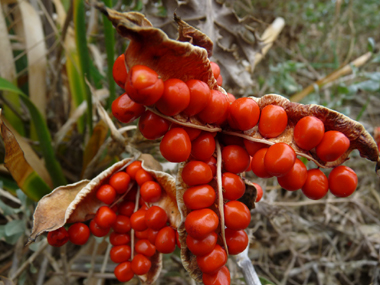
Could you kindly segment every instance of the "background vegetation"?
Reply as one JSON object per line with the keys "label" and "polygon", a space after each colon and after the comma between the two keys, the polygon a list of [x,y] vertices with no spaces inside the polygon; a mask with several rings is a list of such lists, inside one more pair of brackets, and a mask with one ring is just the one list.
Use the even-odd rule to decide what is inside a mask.
{"label": "background vegetation", "polygon": [[[117,284],[113,274],[113,263],[107,261],[107,243],[100,239],[92,239],[83,247],[68,245],[58,249],[48,246],[44,237],[34,244],[24,247],[32,225],[32,215],[38,198],[50,189],[88,177],[92,177],[121,157],[129,156],[119,145],[110,138],[110,131],[92,107],[99,99],[108,111],[112,100],[123,92],[112,80],[111,70],[114,59],[125,50],[127,43],[93,7],[82,1],[56,0],[0,0],[0,101],[3,112],[3,120],[16,136],[33,171],[29,179],[18,186],[2,163],[0,177],[0,276],[6,276],[17,284]],[[380,57],[378,51],[380,47],[380,4],[377,0],[291,1],[240,0],[224,2],[224,6],[214,1],[186,1],[177,10],[177,1],[107,0],[106,4],[122,11],[136,10],[147,14],[148,19],[174,37],[176,27],[172,20],[173,11],[208,34],[216,43],[213,60],[221,64],[226,89],[238,96],[260,96],[270,93],[277,93],[306,104],[317,103],[339,111],[361,122],[372,135],[380,124]],[[355,151],[346,165],[356,170],[359,180],[358,190],[350,198],[338,199],[331,196],[319,201],[308,200],[299,192],[290,193],[280,188],[275,180],[258,181],[265,189],[264,198],[253,212],[253,217],[249,232],[251,239],[249,255],[259,275],[275,284],[380,284],[380,204],[379,183],[374,170],[374,164],[361,158]],[[263,60],[256,66],[245,52],[249,47],[256,55],[263,47],[259,37],[276,17],[284,17],[286,24],[282,32]],[[164,270],[156,284],[193,284],[179,261],[179,252],[164,258]],[[134,148],[157,155],[157,144],[145,142],[137,132],[126,132],[124,139]],[[228,263],[232,278],[232,284],[244,284],[244,278],[232,258]],[[248,43],[232,35],[239,35],[245,25],[249,25]],[[210,9],[198,9],[206,3],[213,3]],[[3,141],[0,150],[4,162],[5,150]],[[85,81],[85,76],[95,91],[91,90]],[[133,279],[130,284],[137,284],[139,280]],[[234,15],[241,20],[240,25]]]}

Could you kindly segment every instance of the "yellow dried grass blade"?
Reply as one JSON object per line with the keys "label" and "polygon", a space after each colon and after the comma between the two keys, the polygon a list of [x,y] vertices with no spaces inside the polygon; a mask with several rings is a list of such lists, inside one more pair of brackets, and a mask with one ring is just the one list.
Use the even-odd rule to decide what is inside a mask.
{"label": "yellow dried grass blade", "polygon": [[[0,6],[0,69],[0,76],[15,84],[16,82],[16,70],[14,62],[12,49],[11,44],[8,38],[8,31],[1,4]],[[25,133],[24,125],[22,121],[8,106],[4,105],[3,110],[4,115],[12,125],[16,129],[19,134],[24,135]],[[7,96],[6,97],[11,105],[18,110],[20,110],[20,102],[18,94],[10,91],[4,91],[3,96]]]}
{"label": "yellow dried grass blade", "polygon": [[29,97],[45,119],[46,115],[45,116],[46,109],[46,71],[47,65],[46,52],[46,48],[42,23],[39,15],[32,5],[27,2],[22,0],[18,0],[18,8],[14,10],[15,22],[17,23],[15,29],[19,37],[24,41],[27,59],[28,61],[28,75]]}

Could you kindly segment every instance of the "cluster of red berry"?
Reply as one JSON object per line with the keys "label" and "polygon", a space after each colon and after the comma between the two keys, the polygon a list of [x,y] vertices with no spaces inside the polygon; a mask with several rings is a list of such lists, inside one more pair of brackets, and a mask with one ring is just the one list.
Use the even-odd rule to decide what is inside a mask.
{"label": "cluster of red berry", "polygon": [[[63,246],[68,240],[77,245],[83,245],[88,241],[91,232],[95,237],[104,237],[111,231],[109,238],[112,247],[110,253],[110,257],[113,262],[118,263],[114,271],[115,275],[120,282],[130,281],[135,275],[143,275],[149,272],[152,264],[149,258],[155,255],[156,251],[160,253],[172,253],[178,243],[178,234],[168,223],[168,217],[166,211],[160,207],[151,204],[160,200],[162,188],[147,171],[142,168],[140,161],[135,161],[128,165],[125,171],[120,171],[111,175],[109,179],[98,188],[96,194],[97,199],[106,204],[100,207],[88,226],[83,223],[75,223],[70,226],[68,231],[63,227],[48,233],[48,242],[53,246]],[[138,192],[137,184],[140,188],[140,196],[135,196]],[[133,246],[135,254],[132,256],[131,246]],[[131,245],[132,235],[135,239]]]}

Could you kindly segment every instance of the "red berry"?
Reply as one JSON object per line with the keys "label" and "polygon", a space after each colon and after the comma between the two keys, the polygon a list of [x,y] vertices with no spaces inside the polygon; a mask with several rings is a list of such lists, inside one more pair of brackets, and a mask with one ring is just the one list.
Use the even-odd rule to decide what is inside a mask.
{"label": "red berry", "polygon": [[263,195],[263,191],[262,187],[258,184],[256,183],[252,183],[256,189],[257,191],[256,199],[255,202],[257,203],[261,200]]}
{"label": "red berry", "polygon": [[131,225],[132,228],[137,231],[145,231],[148,227],[146,224],[145,220],[145,216],[147,211],[141,209],[132,214],[132,215],[130,219]]}
{"label": "red berry", "polygon": [[70,242],[77,245],[84,245],[88,240],[90,235],[90,231],[87,225],[86,225],[82,223],[73,223],[69,228],[68,233]]}
{"label": "red berry", "polygon": [[131,280],[134,276],[134,272],[132,271],[131,262],[127,261],[127,262],[120,263],[119,266],[118,264],[114,270],[114,273],[119,282],[127,282]]}
{"label": "red berry", "polygon": [[135,206],[135,203],[130,201],[125,201],[120,204],[118,209],[119,213],[120,214],[129,217],[133,214]]}
{"label": "red berry", "polygon": [[145,256],[150,257],[154,255],[156,251],[156,249],[154,245],[149,242],[150,241],[146,239],[142,239],[138,241],[137,241],[135,245],[135,250],[136,252],[144,255]]}
{"label": "red berry", "polygon": [[246,150],[243,148],[239,146],[235,145],[231,145],[223,148],[222,153],[223,165],[227,172],[238,173],[244,172],[248,167],[250,162],[250,157]]}
{"label": "red berry", "polygon": [[206,132],[200,135],[193,141],[192,142],[192,146],[191,155],[197,160],[205,161],[207,160],[214,154],[216,145],[214,137],[210,133]]}
{"label": "red berry", "polygon": [[223,191],[224,189],[223,195],[224,199],[231,200],[236,200],[240,198],[244,195],[246,187],[244,181],[237,175],[229,172],[225,172],[222,176],[222,181]]}
{"label": "red berry", "polygon": [[234,255],[238,254],[244,251],[245,249],[248,245],[248,236],[244,230],[234,230],[227,228],[225,230],[225,236],[229,254]]}
{"label": "red berry", "polygon": [[318,169],[311,169],[307,171],[307,176],[306,181],[302,187],[302,191],[306,197],[310,199],[317,200],[322,198],[327,194],[328,190],[328,180],[324,173],[320,170]]}
{"label": "red berry", "polygon": [[186,216],[185,226],[187,233],[196,239],[203,239],[212,232],[215,231],[219,224],[219,219],[215,212],[210,209],[202,209],[193,211]]}
{"label": "red berry", "polygon": [[111,106],[112,112],[116,119],[123,123],[129,123],[140,117],[144,112],[145,111],[145,107],[143,105],[136,103],[133,101],[131,99],[127,94],[128,93],[124,93],[113,101]]}
{"label": "red berry", "polygon": [[242,230],[248,227],[249,224],[251,219],[251,215],[249,210],[247,206],[241,202],[237,201],[230,201],[224,205],[225,223],[226,227],[227,227],[234,230]]}
{"label": "red berry", "polygon": [[174,116],[178,114],[184,110],[189,106],[190,100],[190,91],[186,83],[179,79],[172,78],[165,81],[164,84],[164,90],[163,94],[156,104],[156,108],[163,114],[169,116]]}
{"label": "red berry", "polygon": [[113,225],[113,227],[112,225],[114,231],[118,233],[128,233],[131,229],[131,225],[130,218],[126,216],[118,214],[116,220]]}
{"label": "red berry", "polygon": [[175,128],[168,131],[164,136],[160,144],[160,149],[162,156],[166,159],[171,162],[181,162],[185,161],[189,158],[191,151],[191,142],[189,137],[185,130],[181,128]]}
{"label": "red berry", "polygon": [[182,171],[182,178],[185,183],[189,186],[192,186],[205,184],[209,183],[212,179],[213,178],[211,169],[210,168],[206,163],[199,161],[189,161],[185,166]]}
{"label": "red berry", "polygon": [[190,102],[188,106],[183,112],[185,114],[189,116],[193,116],[197,114],[203,110],[207,105],[209,102],[211,98],[211,94],[210,89],[206,83],[202,81],[193,79],[186,82],[187,87],[188,86],[190,93]]}
{"label": "red berry", "polygon": [[121,54],[115,61],[113,66],[113,70],[112,71],[114,80],[120,87],[124,89],[126,80],[127,78],[127,71],[125,63],[125,58],[124,54]]}
{"label": "red berry", "polygon": [[278,177],[278,181],[281,187],[285,189],[290,191],[294,191],[300,189],[301,189],[305,182],[307,177],[307,169],[305,165],[302,161],[297,158],[292,168],[289,172],[284,175],[280,177]]}
{"label": "red berry", "polygon": [[228,109],[229,102],[227,100],[226,95],[220,92],[215,90],[211,90],[211,98],[209,102],[205,108],[198,114],[199,119],[205,123],[208,124],[216,123],[219,120],[225,116]]}
{"label": "red berry", "polygon": [[125,89],[130,98],[137,103],[142,104],[148,106],[155,104],[159,100],[163,94],[164,90],[164,84],[162,80],[158,78],[158,74],[151,69],[145,66],[140,65],[136,65],[131,68],[126,80]]}
{"label": "red berry", "polygon": [[186,206],[190,209],[194,210],[201,209],[209,207],[214,203],[216,196],[215,191],[210,185],[204,184],[205,185],[201,185],[188,188],[183,195],[183,200]]}
{"label": "red berry", "polygon": [[355,190],[357,186],[358,180],[356,173],[350,168],[345,166],[340,165],[334,168],[330,173],[328,179],[329,187],[332,194],[338,197],[347,197],[351,195]]}
{"label": "red berry", "polygon": [[116,197],[116,192],[114,188],[108,184],[104,184],[98,189],[96,195],[97,199],[101,201],[106,204],[110,204],[114,202]]}
{"label": "red berry", "polygon": [[294,140],[297,145],[301,148],[305,150],[310,150],[317,146],[321,141],[324,135],[325,131],[324,125],[322,121],[315,117],[311,116],[307,116],[298,121],[294,129]]}
{"label": "red berry", "polygon": [[211,274],[203,273],[202,278],[204,285],[230,285],[230,273],[227,267],[225,266],[224,266],[214,273]]}
{"label": "red berry", "polygon": [[128,175],[129,175],[131,179],[135,180],[135,176],[138,170],[140,170],[142,168],[141,165],[141,161],[135,161],[133,162],[127,166],[126,171]]}
{"label": "red berry", "polygon": [[210,274],[214,273],[218,270],[223,266],[224,266],[227,261],[227,255],[224,249],[222,249],[220,245],[217,244],[213,250],[213,251],[206,255],[202,256],[197,256],[197,258],[196,259],[200,270],[204,273]]}
{"label": "red berry", "polygon": [[67,243],[67,242],[69,239],[69,235],[67,231],[64,227],[61,227],[56,230],[49,232],[47,236],[47,240],[50,245],[56,247],[60,247]]}
{"label": "red berry", "polygon": [[228,121],[231,127],[239,130],[244,131],[248,130],[254,127],[258,123],[260,115],[260,109],[257,103],[252,99],[244,97],[246,98],[240,98],[233,102],[229,108],[229,112]]}
{"label": "red berry", "polygon": [[128,188],[130,181],[130,177],[126,172],[122,171],[118,172],[113,174],[112,175],[109,180],[109,184],[113,187],[118,194],[122,194],[125,193]]}
{"label": "red berry", "polygon": [[251,163],[251,168],[254,174],[259,177],[262,178],[268,178],[273,177],[267,171],[264,164],[264,159],[268,150],[268,148],[263,148],[259,150],[258,150],[252,158]]}
{"label": "red berry", "polygon": [[337,160],[341,156],[346,152],[350,145],[350,141],[343,133],[336,131],[327,131],[324,135],[321,142],[317,145],[316,150],[317,156],[323,161],[329,162]]}
{"label": "red berry", "polygon": [[136,254],[138,255],[135,255],[131,263],[132,271],[137,275],[143,275],[149,272],[149,271],[151,267],[151,262],[148,258],[141,254]]}
{"label": "red berry", "polygon": [[244,145],[246,149],[250,156],[254,156],[257,151],[263,148],[267,148],[269,146],[265,144],[252,141],[251,141],[244,139]]}
{"label": "red berry", "polygon": [[152,140],[157,139],[161,137],[168,131],[170,126],[170,122],[167,120],[159,116],[148,110],[146,110],[141,116],[139,120],[138,126],[140,131],[144,137],[150,140]]}
{"label": "red berry", "polygon": [[112,261],[116,263],[120,263],[125,262],[129,260],[131,256],[131,250],[130,246],[126,245],[119,245],[117,246],[113,246],[110,251],[110,257]]}
{"label": "red berry", "polygon": [[121,245],[125,245],[129,243],[130,242],[130,238],[129,234],[125,234],[113,232],[110,235],[110,243],[114,246]]}
{"label": "red berry", "polygon": [[276,176],[280,176],[284,175],[291,170],[294,164],[296,159],[296,155],[294,151],[288,144],[282,143],[277,143],[269,147],[264,158],[264,165],[267,172],[271,175]]}
{"label": "red berry", "polygon": [[211,68],[215,79],[217,79],[219,77],[220,73],[220,68],[218,64],[214,62],[210,61]]}
{"label": "red berry", "polygon": [[145,218],[145,222],[148,227],[154,230],[158,230],[162,229],[166,225],[168,218],[167,214],[166,214],[165,210],[158,206],[152,206],[146,211]]}
{"label": "red berry", "polygon": [[214,249],[217,242],[218,236],[215,232],[212,232],[204,238],[202,239],[196,239],[192,237],[189,235],[187,235],[186,242],[188,248],[193,254],[197,256],[201,256],[209,254]]}
{"label": "red berry", "polygon": [[101,237],[105,236],[109,233],[110,229],[111,228],[103,228],[96,224],[97,223],[93,220],[91,220],[90,225],[90,230],[93,235],[97,237]]}
{"label": "red berry", "polygon": [[175,250],[176,240],[176,234],[174,230],[170,227],[169,226],[162,228],[158,233],[155,240],[155,245],[156,249],[158,252],[166,254],[171,253]]}
{"label": "red berry", "polygon": [[280,135],[285,129],[288,123],[288,118],[287,114],[283,108],[279,106],[273,105],[268,105],[262,109],[260,118],[259,123],[259,131],[261,135],[265,138],[274,138]]}

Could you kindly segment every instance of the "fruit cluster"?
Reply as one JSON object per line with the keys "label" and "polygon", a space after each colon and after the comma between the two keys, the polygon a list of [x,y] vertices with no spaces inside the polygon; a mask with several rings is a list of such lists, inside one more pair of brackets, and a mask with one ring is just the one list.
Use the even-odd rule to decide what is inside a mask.
{"label": "fruit cluster", "polygon": [[[348,167],[340,165],[333,169],[328,178],[319,168],[307,170],[306,166],[297,156],[294,147],[304,153],[313,153],[315,158],[323,162],[335,162],[350,148],[350,140],[341,132],[333,130],[325,131],[324,123],[315,116],[304,116],[296,122],[295,126],[289,127],[288,113],[281,105],[271,104],[260,107],[254,98],[236,98],[231,94],[225,94],[216,90],[210,90],[206,83],[198,80],[191,80],[184,82],[178,79],[169,79],[163,82],[155,71],[145,66],[135,65],[127,72],[122,54],[116,61],[113,69],[115,81],[127,91],[113,102],[112,109],[113,115],[121,122],[128,123],[140,117],[138,125],[141,132],[146,139],[161,139],[160,150],[164,158],[171,162],[186,162],[182,170],[181,178],[184,184],[183,199],[186,209],[185,229],[186,233],[186,247],[196,258],[197,264],[202,274],[203,281],[224,278],[229,275],[226,266],[227,254],[237,254],[243,251],[248,243],[248,237],[244,230],[250,223],[250,211],[244,203],[238,201],[245,193],[245,181],[238,175],[251,170],[257,177],[266,178],[277,177],[278,182],[285,190],[294,191],[300,189],[309,199],[322,199],[329,190],[337,197],[347,197],[355,191],[357,184],[357,177],[354,171]],[[218,197],[218,176],[216,172],[216,146],[220,141],[222,145],[220,158],[222,168],[221,179],[222,193]],[[186,126],[177,118],[195,118],[205,125],[212,124],[213,128],[208,131],[195,125]],[[291,128],[293,145],[281,142],[281,138]],[[221,78],[217,64],[210,62],[214,78]],[[238,136],[253,131],[260,138],[251,140],[245,136]],[[262,192],[261,186],[254,184],[257,191],[257,203],[261,198]],[[231,131],[224,133],[217,132],[220,126]],[[224,202],[220,205],[223,209],[215,207],[220,199]]]}
{"label": "fruit cluster", "polygon": [[158,206],[151,204],[160,200],[162,192],[161,186],[155,180],[141,165],[141,161],[134,161],[127,166],[125,171],[121,170],[111,175],[108,180],[98,187],[96,191],[96,198],[104,205],[99,207],[94,218],[90,221],[89,226],[84,223],[75,223],[70,226],[68,231],[63,227],[48,233],[48,244],[58,247],[69,241],[77,245],[84,245],[92,234],[97,237],[103,237],[109,234],[109,240],[112,245],[110,252],[110,257],[113,262],[118,263],[114,271],[115,275],[120,282],[127,282],[136,275],[143,275],[148,273],[152,265],[151,259],[157,253],[170,253],[174,251],[178,240],[176,231],[168,223],[168,216],[165,210]]}

